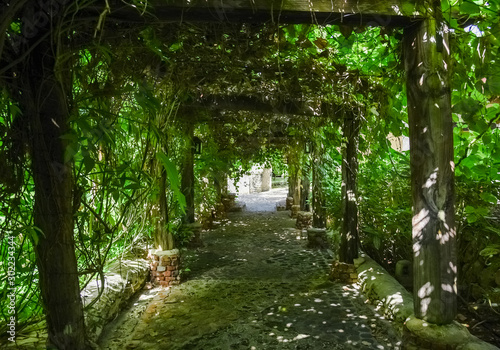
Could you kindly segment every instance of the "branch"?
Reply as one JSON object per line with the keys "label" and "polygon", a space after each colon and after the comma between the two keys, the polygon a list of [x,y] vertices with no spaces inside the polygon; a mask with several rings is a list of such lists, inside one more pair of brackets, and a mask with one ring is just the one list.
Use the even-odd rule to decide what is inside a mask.
{"label": "branch", "polygon": [[396,168],[395,164],[392,158],[391,152],[391,148],[388,143],[388,141],[386,138],[386,144],[389,149],[389,152],[388,152],[391,163],[393,167],[393,169],[398,176],[402,178],[411,178],[411,176],[400,174]]}
{"label": "branch", "polygon": [[42,36],[22,54],[22,55],[0,70],[0,76],[16,65],[24,61],[36,47],[48,37],[52,34],[49,30]]}

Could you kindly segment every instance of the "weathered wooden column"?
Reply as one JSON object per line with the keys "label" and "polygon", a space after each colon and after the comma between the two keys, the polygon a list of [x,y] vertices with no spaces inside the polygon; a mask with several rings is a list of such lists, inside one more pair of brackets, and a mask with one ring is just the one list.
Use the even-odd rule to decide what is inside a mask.
{"label": "weathered wooden column", "polygon": [[357,192],[357,183],[358,161],[357,156],[358,150],[359,128],[359,117],[349,110],[344,117],[343,132],[345,143],[342,148],[342,195],[343,217],[343,224],[339,257],[341,262],[345,263],[352,264],[354,259],[358,257],[359,238],[358,235],[358,215]]}
{"label": "weathered wooden column", "polygon": [[289,170],[289,196],[293,197],[292,212],[292,217],[295,217],[297,212],[300,208],[301,199],[301,174],[300,157],[300,153],[296,144],[290,146],[288,161],[289,160],[288,168]]}
{"label": "weathered wooden column", "polygon": [[409,120],[413,208],[412,224],[415,315],[419,318],[435,324],[447,324],[452,322],[456,316],[457,297],[456,278],[457,274],[456,237],[454,214],[454,174],[453,151],[453,133],[449,76],[449,45],[447,27],[435,19],[440,18],[439,13],[432,13],[433,9],[429,9],[431,17],[405,30],[404,45],[405,64],[407,75],[407,89]]}
{"label": "weathered wooden column", "polygon": [[172,233],[168,230],[167,225],[169,221],[168,211],[167,192],[166,186],[167,180],[167,174],[165,168],[162,164],[157,164],[160,173],[159,182],[159,195],[157,209],[154,211],[156,218],[155,217],[156,230],[154,238],[155,248],[157,249],[161,247],[163,251],[164,250],[170,250],[174,248],[174,241]]}
{"label": "weathered wooden column", "polygon": [[313,150],[312,161],[312,178],[313,176],[312,185],[312,197],[313,219],[313,227],[318,228],[325,228],[326,224],[324,208],[324,197],[323,193],[322,184],[323,175],[321,165],[322,167],[322,150],[321,145],[316,145]]}
{"label": "weathered wooden column", "polygon": [[309,177],[310,167],[310,155],[306,153],[303,157],[301,169],[302,169],[301,174],[300,198],[300,211],[309,211],[309,206],[307,202],[309,198],[310,194],[310,185],[311,185]]}
{"label": "weathered wooden column", "polygon": [[194,144],[193,140],[194,136],[194,123],[187,123],[184,130],[187,143],[182,166],[181,187],[181,191],[185,197],[186,203],[186,212],[182,222],[185,224],[190,224],[195,222],[195,213],[194,188],[195,184],[194,171]]}
{"label": "weathered wooden column", "polygon": [[[71,92],[71,79],[65,73],[71,70],[57,71],[57,48],[50,36],[45,35],[48,29],[40,30],[33,39],[33,50],[17,73],[20,84],[20,93],[15,95],[23,109],[23,113],[30,133],[29,146],[35,193],[34,197],[33,216],[34,233],[38,238],[38,243],[34,245],[38,270],[40,293],[47,321],[48,343],[52,348],[81,350],[90,348],[86,342],[83,309],[81,300],[74,237],[73,172],[72,167],[73,161],[67,159],[67,142],[64,137],[70,129],[69,124],[70,113],[68,103],[68,96]],[[28,22],[33,13],[40,12],[27,13]]]}

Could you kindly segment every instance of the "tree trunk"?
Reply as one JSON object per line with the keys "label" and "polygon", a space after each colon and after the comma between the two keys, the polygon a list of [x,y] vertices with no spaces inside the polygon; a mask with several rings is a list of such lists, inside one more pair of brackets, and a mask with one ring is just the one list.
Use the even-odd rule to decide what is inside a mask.
{"label": "tree trunk", "polygon": [[410,132],[410,144],[413,208],[413,218],[412,222],[415,316],[435,324],[449,324],[455,319],[457,304],[457,289],[456,285],[457,271],[456,240],[454,209],[454,186],[453,133],[449,76],[449,43],[446,26],[433,19],[429,19],[405,30],[404,52],[407,75],[407,90]]}
{"label": "tree trunk", "polygon": [[312,174],[313,178],[312,185],[313,226],[313,227],[318,228],[325,228],[326,226],[325,216],[324,209],[324,198],[323,194],[322,183],[323,175],[321,169],[322,152],[321,148],[317,146],[313,149],[312,166]]}
{"label": "tree trunk", "polygon": [[20,102],[25,108],[25,112],[29,119],[29,125],[31,133],[30,142],[33,175],[35,187],[34,224],[38,231],[38,242],[35,246],[41,296],[47,320],[49,343],[59,349],[86,349],[84,322],[75,251],[72,194],[73,184],[71,162],[65,160],[66,145],[62,137],[69,130],[68,123],[69,114],[66,95],[61,82],[56,79],[54,52],[58,51],[53,48],[50,37],[32,51],[22,78],[24,88]]}
{"label": "tree trunk", "polygon": [[348,111],[349,114],[344,117],[343,132],[343,136],[346,140],[346,144],[342,151],[342,194],[343,216],[343,226],[341,238],[340,255],[340,261],[346,263],[352,264],[354,259],[358,257],[359,238],[358,237],[358,216],[357,193],[357,180],[358,164],[357,155],[358,151],[359,125],[359,117]]}
{"label": "tree trunk", "polygon": [[194,132],[194,124],[186,125],[187,148],[185,152],[184,160],[182,170],[181,186],[181,190],[186,200],[186,213],[183,220],[184,225],[185,224],[195,223],[195,211],[194,188],[195,183],[194,172],[194,146],[193,142]]}

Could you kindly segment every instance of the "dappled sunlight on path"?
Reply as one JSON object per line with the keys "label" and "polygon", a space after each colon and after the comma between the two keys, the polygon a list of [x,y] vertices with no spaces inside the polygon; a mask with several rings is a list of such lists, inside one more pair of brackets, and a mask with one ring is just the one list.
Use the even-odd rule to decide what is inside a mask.
{"label": "dappled sunlight on path", "polygon": [[204,247],[196,251],[185,252],[183,258],[183,268],[190,268],[184,275],[184,283],[168,290],[155,289],[145,292],[137,302],[107,332],[101,343],[105,349],[321,349],[399,349],[400,343],[390,324],[365,303],[356,286],[348,286],[328,281],[328,275],[332,259],[327,252],[307,249],[305,241],[286,212],[272,212],[264,213],[243,212],[231,214],[225,225],[204,235]]}

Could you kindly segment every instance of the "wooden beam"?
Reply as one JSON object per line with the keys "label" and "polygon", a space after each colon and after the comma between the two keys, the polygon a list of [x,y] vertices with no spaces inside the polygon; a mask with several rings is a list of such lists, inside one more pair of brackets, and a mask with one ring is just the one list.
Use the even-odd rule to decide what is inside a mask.
{"label": "wooden beam", "polygon": [[250,111],[254,112],[275,114],[282,115],[296,115],[316,117],[322,117],[336,114],[332,113],[337,110],[337,106],[326,103],[319,105],[314,105],[301,101],[290,102],[278,101],[273,101],[269,98],[263,97],[240,95],[206,95],[185,104],[183,108],[199,108],[213,110],[240,111]]}
{"label": "wooden beam", "polygon": [[412,232],[413,238],[413,256],[415,316],[434,324],[447,324],[453,322],[457,307],[457,264],[454,198],[453,134],[451,104],[449,45],[447,27],[434,19],[428,19],[412,28],[405,29],[404,46],[405,65],[407,73],[407,88],[410,142],[410,154],[413,208]]}
{"label": "wooden beam", "polygon": [[[360,26],[386,26],[403,27],[408,25],[420,17],[416,0],[388,0],[384,1],[362,0],[216,0],[152,0],[147,3],[146,13],[150,14],[158,22],[212,22],[245,23],[266,23],[321,24],[340,24]],[[124,6],[122,2],[115,0],[111,6],[111,12],[107,18],[119,18],[130,21],[141,20],[141,11],[131,6]]]}

